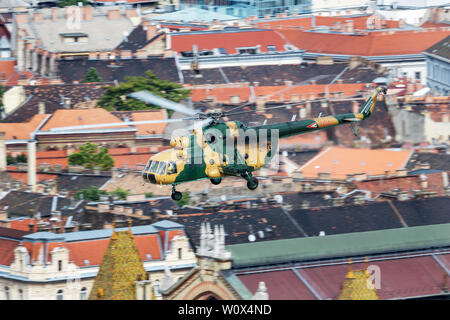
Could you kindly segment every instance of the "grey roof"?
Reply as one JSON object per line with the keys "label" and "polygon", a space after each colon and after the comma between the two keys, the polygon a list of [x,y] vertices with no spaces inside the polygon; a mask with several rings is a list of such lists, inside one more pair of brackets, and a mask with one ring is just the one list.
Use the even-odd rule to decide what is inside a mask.
{"label": "grey roof", "polygon": [[[112,234],[112,229],[102,229],[100,230],[80,231],[76,232],[72,232],[63,234],[66,241],[67,242],[82,241],[87,240],[107,238],[110,238]],[[156,233],[159,231],[151,225],[146,225],[144,226],[137,226],[131,228],[132,234],[137,235]],[[116,231],[126,231],[129,229],[126,227],[124,228],[117,228]]]}
{"label": "grey roof", "polygon": [[24,235],[23,240],[39,240],[54,241],[61,240],[59,241],[64,241],[65,235],[61,234],[57,234],[49,232],[36,232],[38,233],[33,233],[25,236]]}
{"label": "grey roof", "polygon": [[111,19],[94,9],[93,19],[88,21],[82,20],[76,30],[77,33],[84,33],[88,35],[88,41],[85,43],[64,43],[64,39],[60,34],[71,33],[75,32],[67,21],[65,14],[65,8],[61,8],[58,12],[58,18],[54,22],[50,17],[50,11],[46,10],[40,10],[44,15],[44,21],[21,24],[26,30],[29,35],[41,40],[40,46],[51,52],[81,52],[113,50],[121,43],[124,37],[124,32],[130,33],[133,29],[133,25],[131,20],[121,15],[119,19]]}
{"label": "grey roof", "polygon": [[164,220],[151,224],[156,228],[167,229],[178,228],[183,228],[184,230],[184,225],[168,220]]}
{"label": "grey roof", "polygon": [[448,60],[450,60],[450,36],[448,36],[432,46],[426,50],[426,53],[434,55],[439,56]]}
{"label": "grey roof", "polygon": [[31,5],[27,2],[22,0],[3,0],[1,1],[0,2],[0,8],[13,8],[24,7],[28,7]]}

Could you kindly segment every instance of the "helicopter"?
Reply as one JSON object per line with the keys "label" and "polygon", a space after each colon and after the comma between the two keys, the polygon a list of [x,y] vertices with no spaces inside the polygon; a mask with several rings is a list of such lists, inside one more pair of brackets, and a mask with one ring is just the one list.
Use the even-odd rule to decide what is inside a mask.
{"label": "helicopter", "polygon": [[[150,158],[141,173],[145,182],[162,185],[172,185],[171,198],[176,201],[182,199],[182,193],[176,190],[176,185],[187,182],[208,179],[214,185],[219,185],[224,177],[237,176],[246,180],[248,189],[255,190],[258,186],[258,179],[253,176],[253,172],[269,164],[278,152],[278,139],[344,124],[351,124],[352,133],[356,136],[359,128],[359,122],[369,117],[373,111],[380,93],[386,94],[386,87],[381,86],[376,88],[375,93],[368,97],[358,112],[294,121],[260,125],[248,127],[240,121],[224,121],[223,118],[237,113],[229,112],[218,112],[214,110],[207,113],[198,111],[181,104],[166,99],[146,91],[132,92],[128,97],[140,100],[148,104],[177,111],[189,117],[185,118],[143,121],[128,121],[125,125],[180,122],[194,120],[194,125],[181,131],[175,130],[170,141],[171,148],[158,153]],[[53,130],[83,129],[106,126],[123,126],[124,122],[114,124],[88,125],[73,127],[57,128]]]}

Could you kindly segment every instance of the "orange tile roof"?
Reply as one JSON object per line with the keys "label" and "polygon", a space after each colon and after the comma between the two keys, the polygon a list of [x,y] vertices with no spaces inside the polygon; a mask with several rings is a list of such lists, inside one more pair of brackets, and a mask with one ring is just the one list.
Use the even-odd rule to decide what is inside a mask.
{"label": "orange tile roof", "polygon": [[280,139],[279,145],[282,146],[294,145],[305,146],[311,146],[311,147],[315,146],[322,145],[327,141],[327,137],[325,132],[323,131],[318,131],[316,132],[311,132]]}
{"label": "orange tile roof", "polygon": [[49,115],[43,114],[36,114],[29,122],[21,123],[0,123],[0,132],[5,132],[5,139],[8,140],[25,139],[27,140],[31,138],[30,134],[35,131],[38,127],[45,119]]}
{"label": "orange tile roof", "polygon": [[[21,181],[25,183],[28,181],[27,172],[16,172],[8,171],[8,174],[14,178],[16,180]],[[38,173],[37,176],[37,182],[38,182],[46,180],[56,179],[58,176],[57,174],[44,174]]]}
{"label": "orange tile roof", "polygon": [[[333,84],[329,85],[321,84],[317,85],[285,86],[260,86],[254,87],[254,92],[256,97],[261,96],[267,96],[267,100],[274,101],[284,101],[291,100],[293,94],[297,95],[301,99],[309,99],[311,94],[317,95],[328,91],[328,93],[343,92],[345,96],[351,96],[356,95],[357,91],[366,89],[366,83],[350,83],[348,84]],[[239,96],[241,101],[248,101],[251,96],[251,92],[249,87],[231,87],[191,89],[191,99],[196,102],[206,99],[209,97],[214,97],[217,102],[229,103],[232,96]]]}
{"label": "orange tile roof", "polygon": [[[47,131],[53,128],[72,126],[86,125],[95,124],[118,123],[123,121],[106,110],[102,108],[94,108],[92,109],[67,109],[69,110],[61,109],[56,111],[47,122],[41,130],[43,131]],[[122,126],[113,128],[123,128]],[[126,126],[124,122],[124,127]]]}
{"label": "orange tile roof", "polygon": [[28,231],[30,230],[29,225],[32,221],[34,219],[28,218],[27,219],[13,220],[11,220],[9,224],[9,228],[17,230]]}
{"label": "orange tile roof", "polygon": [[[167,119],[167,113],[165,109],[159,109],[159,110],[140,112],[132,112],[131,117],[132,121],[137,121],[158,120],[163,120]],[[167,123],[154,123],[156,124],[151,124],[135,125],[138,131],[138,135],[147,135],[162,134],[167,126]]]}
{"label": "orange tile roof", "polygon": [[303,172],[304,177],[314,178],[318,176],[318,173],[326,172],[330,173],[332,178],[337,179],[345,179],[348,174],[366,173],[369,175],[377,175],[384,174],[388,169],[391,173],[404,168],[409,158],[412,154],[414,150],[408,150],[370,149],[359,149],[336,147],[328,147],[298,169]]}
{"label": "orange tile roof", "polygon": [[16,64],[16,60],[15,59],[13,60],[0,60],[0,80],[9,80],[11,76],[15,73],[15,69],[14,68]]}
{"label": "orange tile roof", "polygon": [[421,32],[413,31],[381,32],[372,32],[366,35],[351,35],[331,33],[306,32],[299,30],[278,30],[278,32],[286,37],[296,48],[307,50],[308,52],[334,54],[369,56],[401,55],[408,54],[419,54],[434,44],[443,39],[450,34],[449,28],[441,28],[435,31],[426,30]]}

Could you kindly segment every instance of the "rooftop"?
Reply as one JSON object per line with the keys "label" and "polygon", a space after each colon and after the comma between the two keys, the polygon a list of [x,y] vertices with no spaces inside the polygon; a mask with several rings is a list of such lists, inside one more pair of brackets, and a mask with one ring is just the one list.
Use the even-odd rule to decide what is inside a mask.
{"label": "rooftop", "polygon": [[412,150],[375,149],[359,149],[336,147],[328,147],[301,167],[299,169],[305,177],[318,177],[318,173],[331,173],[331,178],[340,179],[344,179],[351,174],[365,173],[371,175],[385,174],[386,171],[395,172],[405,167],[413,152]]}
{"label": "rooftop", "polygon": [[233,254],[233,267],[237,268],[275,264],[298,261],[310,261],[329,258],[339,258],[398,252],[432,248],[446,247],[450,246],[450,223],[445,224],[382,230],[313,237],[287,239],[252,243],[229,245],[225,248]]}

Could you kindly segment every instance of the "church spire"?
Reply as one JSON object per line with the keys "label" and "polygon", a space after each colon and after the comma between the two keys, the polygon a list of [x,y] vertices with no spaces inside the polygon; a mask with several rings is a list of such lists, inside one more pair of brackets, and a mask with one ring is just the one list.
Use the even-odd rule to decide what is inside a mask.
{"label": "church spire", "polygon": [[115,221],[113,221],[113,232],[106,250],[99,270],[94,282],[89,298],[91,300],[132,300],[136,299],[135,282],[146,278],[146,273],[138,250],[136,247],[130,230],[124,231],[116,231],[115,226]]}

